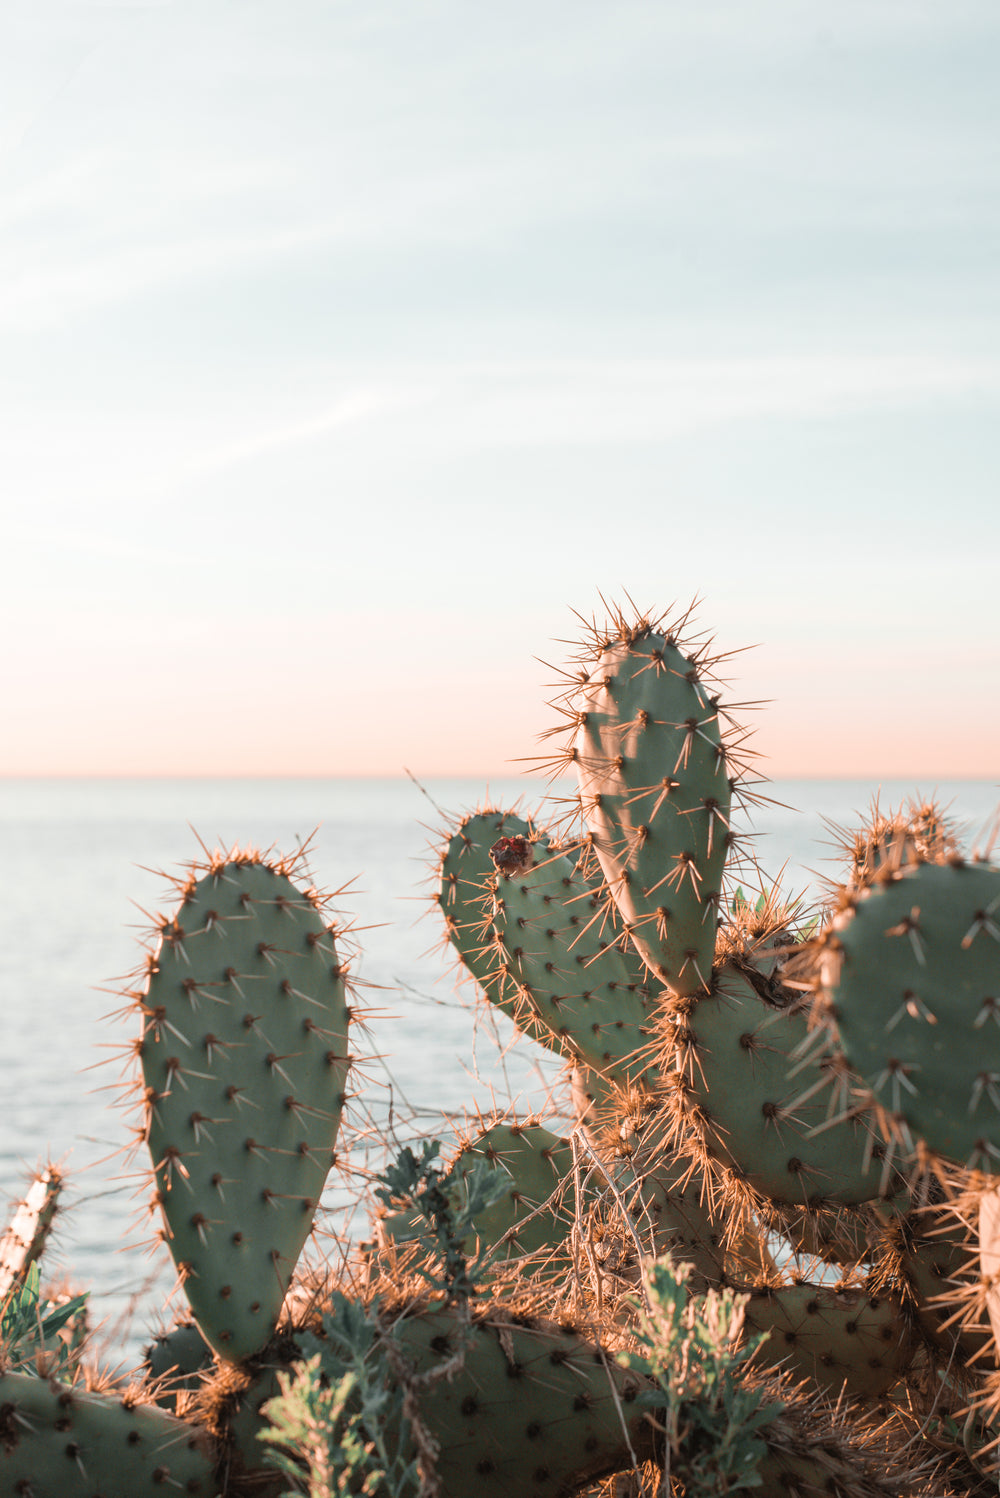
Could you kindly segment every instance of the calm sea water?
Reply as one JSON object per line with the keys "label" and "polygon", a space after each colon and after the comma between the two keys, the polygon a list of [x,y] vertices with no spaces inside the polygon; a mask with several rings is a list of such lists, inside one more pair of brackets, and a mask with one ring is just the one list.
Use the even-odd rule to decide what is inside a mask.
{"label": "calm sea water", "polygon": [[[134,1023],[105,1017],[121,1006],[114,994],[141,955],[139,940],[149,912],[170,908],[169,890],[157,870],[174,872],[200,852],[195,832],[209,845],[242,843],[290,851],[313,834],[311,865],[319,885],[341,892],[334,906],[360,928],[362,994],[373,1009],[369,1050],[346,1141],[355,1166],[377,1157],[364,1134],[391,1126],[402,1141],[428,1129],[447,1140],[455,1122],[475,1107],[543,1107],[558,1072],[547,1055],[526,1041],[513,1044],[509,1026],[476,1019],[474,993],[455,984],[450,955],[439,948],[442,926],[430,898],[432,852],[444,821],[429,798],[453,818],[478,805],[485,788],[472,781],[427,781],[425,795],[409,780],[0,780],[3,937],[0,943],[0,1098],[6,1099],[0,1130],[0,1203],[20,1195],[28,1170],[45,1155],[64,1161],[70,1180],[68,1206],[49,1262],[91,1291],[95,1318],[106,1323],[107,1340],[134,1361],[175,1279],[165,1251],[136,1248],[156,1226],[144,1212],[145,1182],[123,1177],[123,1158],[135,1113],[120,1104],[121,1058]],[[851,825],[880,788],[872,781],[785,781],[764,788],[779,804],[757,808],[752,825],[761,868],[790,891],[812,890],[836,869],[827,820]],[[997,784],[965,781],[926,786],[976,836],[1000,800]],[[544,790],[521,778],[491,784],[493,801],[535,806]],[[341,1227],[357,1185],[333,1179],[324,1200],[329,1227]],[[895,806],[916,788],[907,783],[882,783],[882,807]]]}

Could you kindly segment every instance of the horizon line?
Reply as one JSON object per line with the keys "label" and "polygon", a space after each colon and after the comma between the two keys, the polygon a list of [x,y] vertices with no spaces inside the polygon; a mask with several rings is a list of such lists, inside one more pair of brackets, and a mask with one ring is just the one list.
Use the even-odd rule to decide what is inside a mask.
{"label": "horizon line", "polygon": [[[432,781],[451,780],[488,781],[498,779],[531,781],[530,771],[455,772],[445,771],[424,772],[418,778],[405,769],[398,772],[264,772],[130,771],[114,772],[68,771],[26,772],[0,770],[0,782],[29,781],[221,781],[241,781],[410,780],[421,778]],[[790,771],[755,777],[754,784],[788,780],[823,781],[852,781],[873,779],[922,782],[943,781],[983,784],[994,782],[1000,790],[1000,774],[978,774],[965,772],[859,771],[844,773]],[[547,784],[573,781],[573,775],[538,777]]]}

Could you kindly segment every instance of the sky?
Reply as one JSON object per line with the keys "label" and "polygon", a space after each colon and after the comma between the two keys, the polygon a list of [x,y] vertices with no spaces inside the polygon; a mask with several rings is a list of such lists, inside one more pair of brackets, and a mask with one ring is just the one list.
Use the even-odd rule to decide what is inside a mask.
{"label": "sky", "polygon": [[754,742],[770,775],[1000,778],[1000,339],[1000,12],[994,0],[535,0],[43,0],[0,15],[0,691],[0,775],[509,775],[550,724],[554,671],[605,597],[657,612],[699,598],[698,621],[733,658],[729,700],[756,702]]}

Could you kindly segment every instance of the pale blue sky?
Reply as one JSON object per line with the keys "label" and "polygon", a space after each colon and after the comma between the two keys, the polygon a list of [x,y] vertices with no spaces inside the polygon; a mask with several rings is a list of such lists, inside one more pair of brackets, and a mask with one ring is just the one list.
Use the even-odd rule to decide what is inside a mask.
{"label": "pale blue sky", "polygon": [[996,488],[1000,463],[1000,11],[993,0],[744,0],[472,3],[468,0],[173,0],[136,4],[40,1],[0,15],[0,503],[4,507],[2,773],[499,773],[548,725],[545,660],[604,591],[657,609],[702,594],[701,618],[724,646],[761,645],[734,665],[735,697],[774,698],[757,736],[776,773],[1000,776],[1000,531]]}

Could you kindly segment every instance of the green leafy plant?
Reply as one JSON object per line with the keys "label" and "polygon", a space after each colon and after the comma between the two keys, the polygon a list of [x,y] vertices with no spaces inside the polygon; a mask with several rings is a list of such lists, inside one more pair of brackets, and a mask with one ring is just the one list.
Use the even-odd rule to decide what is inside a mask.
{"label": "green leafy plant", "polygon": [[[366,1306],[335,1291],[329,1309],[322,1314],[320,1335],[305,1332],[298,1337],[306,1357],[293,1372],[278,1374],[282,1393],[264,1407],[271,1426],[258,1437],[273,1448],[269,1459],[282,1473],[301,1479],[306,1472],[310,1498],[326,1498],[343,1491],[360,1492],[368,1498],[404,1498],[436,1492],[433,1442],[419,1426],[411,1374],[402,1353],[383,1326],[379,1299]],[[424,1141],[419,1156],[407,1145],[378,1178],[377,1198],[387,1207],[408,1209],[426,1224],[420,1240],[430,1249],[427,1263],[413,1267],[447,1305],[456,1305],[466,1313],[496,1254],[485,1248],[470,1261],[462,1246],[479,1215],[500,1200],[506,1185],[479,1159],[462,1178],[458,1192],[439,1163],[440,1141]],[[448,1366],[462,1360],[462,1339]],[[433,1380],[433,1371],[420,1377],[423,1383]]]}
{"label": "green leafy plant", "polygon": [[406,1208],[420,1215],[426,1226],[420,1237],[433,1254],[430,1264],[413,1266],[435,1291],[443,1292],[447,1305],[472,1298],[497,1256],[496,1248],[486,1244],[470,1262],[463,1245],[483,1213],[500,1201],[508,1187],[505,1180],[494,1173],[485,1159],[476,1159],[456,1183],[448,1178],[448,1173],[438,1162],[441,1141],[424,1141],[419,1158],[407,1145],[379,1177],[383,1184],[375,1192],[376,1197],[386,1208]]}
{"label": "green leafy plant", "polygon": [[293,1371],[278,1374],[282,1394],[265,1405],[264,1412],[272,1425],[258,1434],[271,1448],[269,1462],[298,1482],[292,1493],[302,1492],[301,1482],[305,1474],[309,1498],[328,1498],[345,1491],[365,1494],[365,1498],[411,1498],[421,1485],[416,1460],[407,1454],[403,1390],[393,1382],[380,1327],[377,1302],[368,1308],[335,1292],[330,1310],[323,1313],[321,1337],[305,1332],[300,1339],[307,1357]]}
{"label": "green leafy plant", "polygon": [[728,1289],[691,1297],[686,1286],[691,1267],[665,1258],[648,1263],[643,1270],[644,1307],[640,1305],[636,1335],[643,1354],[620,1353],[620,1365],[652,1374],[660,1389],[639,1393],[638,1402],[652,1412],[663,1441],[664,1493],[669,1493],[671,1472],[681,1479],[686,1498],[706,1498],[761,1486],[758,1466],[768,1450],[759,1432],[782,1412],[783,1407],[737,1377],[767,1334],[753,1338],[737,1349],[747,1298]]}
{"label": "green leafy plant", "polygon": [[14,1286],[3,1305],[0,1317],[0,1358],[7,1371],[37,1372],[41,1376],[64,1379],[71,1376],[79,1351],[71,1334],[74,1320],[82,1318],[89,1294],[83,1293],[58,1302],[41,1298],[39,1265],[33,1262],[28,1267],[22,1284]]}

